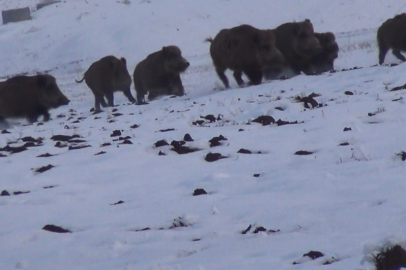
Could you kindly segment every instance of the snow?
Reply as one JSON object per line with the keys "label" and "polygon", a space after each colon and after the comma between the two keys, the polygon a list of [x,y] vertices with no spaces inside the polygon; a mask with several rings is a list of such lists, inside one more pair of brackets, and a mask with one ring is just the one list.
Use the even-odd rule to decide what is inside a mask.
{"label": "snow", "polygon": [[[0,196],[0,269],[172,270],[189,269],[373,269],[367,257],[381,246],[397,243],[405,245],[405,164],[397,154],[406,150],[405,132],[406,110],[403,91],[388,91],[394,87],[405,84],[406,65],[377,66],[376,29],[387,19],[406,10],[406,3],[396,0],[349,0],[276,1],[218,0],[158,0],[126,1],[69,0],[36,10],[37,1],[29,0],[10,1],[0,0],[0,10],[30,6],[33,20],[0,25],[0,77],[4,78],[17,74],[47,71],[57,78],[59,86],[72,103],[50,111],[52,119],[47,123],[28,125],[24,119],[13,119],[8,134],[0,134],[0,147],[22,145],[21,138],[28,136],[43,138],[43,145],[21,152],[0,157],[0,191],[7,190],[12,196]],[[205,38],[215,36],[219,30],[245,23],[261,28],[273,28],[287,21],[299,21],[309,17],[318,32],[330,31],[335,33],[340,50],[335,66],[337,70],[363,68],[316,76],[300,75],[288,80],[265,82],[258,86],[239,88],[228,71],[231,89],[224,90],[213,68]],[[92,62],[110,54],[126,58],[130,75],[137,63],[150,53],[170,44],[178,45],[191,65],[182,76],[186,97],[163,97],[144,106],[131,105],[121,93],[115,93],[116,113],[110,108],[97,115],[90,113],[95,98],[85,84],[75,84]],[[179,156],[170,146],[154,147],[155,142],[181,140],[188,132],[193,140],[185,145],[201,150]],[[52,135],[77,135],[90,147],[77,150],[56,147]],[[262,126],[251,121],[263,115],[299,124]],[[294,97],[320,94],[316,99],[323,107],[306,109]],[[73,233],[60,234],[41,230],[47,224],[59,225]],[[210,114],[220,118],[216,121],[199,126],[192,123]],[[208,163],[204,158],[209,153],[219,153],[228,158]],[[325,256],[313,261],[302,256],[312,250],[322,252]],[[220,146],[210,147],[209,139],[222,135],[227,139]],[[122,138],[128,136],[132,144],[124,144],[111,134],[120,129]],[[236,153],[242,148],[262,153],[248,155]],[[191,196],[196,188],[206,189],[207,195]],[[389,52],[384,63],[400,63]],[[42,174],[34,171],[49,164],[55,166]],[[300,150],[315,152],[306,156],[293,155]],[[277,232],[252,232],[260,226]],[[54,157],[36,157],[46,152]],[[14,195],[18,191],[30,193]],[[251,224],[252,229],[242,234]]]}

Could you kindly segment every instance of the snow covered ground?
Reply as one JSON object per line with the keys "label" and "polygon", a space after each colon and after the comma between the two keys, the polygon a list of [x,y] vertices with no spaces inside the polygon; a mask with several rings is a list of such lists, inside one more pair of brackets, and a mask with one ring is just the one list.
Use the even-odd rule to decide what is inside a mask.
{"label": "snow covered ground", "polygon": [[[5,191],[11,196],[0,196],[0,269],[121,270],[144,269],[152,270],[215,269],[372,269],[373,265],[362,260],[373,248],[389,241],[401,243],[405,240],[406,202],[405,164],[397,154],[406,150],[406,120],[405,91],[388,91],[406,83],[406,65],[377,66],[376,29],[387,19],[406,10],[406,3],[396,0],[352,0],[273,1],[261,0],[133,0],[127,1],[69,0],[37,10],[35,0],[0,1],[0,10],[30,6],[33,20],[0,26],[0,78],[22,73],[48,72],[56,77],[61,89],[72,102],[52,111],[50,122],[29,125],[22,119],[11,121],[12,127],[0,135],[0,148],[22,146],[30,135],[37,146],[18,153],[0,152],[0,192]],[[332,31],[336,36],[340,51],[334,67],[345,71],[314,76],[300,75],[288,80],[265,82],[258,86],[239,88],[228,72],[232,89],[222,90],[222,85],[214,71],[204,38],[216,35],[219,30],[245,23],[261,28],[272,28],[289,21],[298,21],[311,18],[316,32]],[[182,76],[186,97],[164,97],[144,106],[131,105],[121,93],[115,93],[116,107],[96,115],[90,113],[95,98],[86,85],[75,83],[93,61],[110,54],[126,58],[130,75],[137,63],[150,53],[170,44],[178,45],[191,65]],[[182,140],[187,133],[193,138],[184,145],[199,151],[185,154],[177,154],[170,145],[156,147],[156,142],[163,140],[169,143]],[[252,120],[265,115],[292,123],[285,125],[260,125]],[[313,94],[319,94],[314,98],[321,106],[308,110],[296,98]],[[51,138],[56,135],[68,135],[82,141],[58,143]],[[53,233],[41,229],[46,225],[60,226],[71,233]],[[208,153],[219,153],[225,158],[212,162],[204,160]],[[323,252],[324,256],[314,260],[302,256],[311,251]],[[211,148],[209,140],[220,135],[227,138]],[[386,64],[399,64],[398,60],[388,52]],[[194,190],[205,189],[207,195],[193,196]],[[298,151],[308,151],[310,155],[294,155]],[[213,114],[215,122],[203,118]],[[49,165],[49,171],[36,172]],[[248,149],[252,154],[237,153]],[[37,157],[47,153],[53,156]]]}

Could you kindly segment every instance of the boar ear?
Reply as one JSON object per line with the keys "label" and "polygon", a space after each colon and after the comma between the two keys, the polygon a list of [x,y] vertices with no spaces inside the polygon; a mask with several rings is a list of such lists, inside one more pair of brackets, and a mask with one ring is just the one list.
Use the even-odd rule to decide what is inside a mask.
{"label": "boar ear", "polygon": [[120,59],[123,64],[126,65],[126,59],[124,57],[120,57],[122,58]]}
{"label": "boar ear", "polygon": [[162,51],[164,56],[167,56],[168,52],[168,48],[164,46],[163,48],[162,46]]}
{"label": "boar ear", "polygon": [[47,83],[48,83],[48,79],[47,77],[42,75],[38,75],[37,78],[37,82],[38,86],[42,87],[46,87]]}

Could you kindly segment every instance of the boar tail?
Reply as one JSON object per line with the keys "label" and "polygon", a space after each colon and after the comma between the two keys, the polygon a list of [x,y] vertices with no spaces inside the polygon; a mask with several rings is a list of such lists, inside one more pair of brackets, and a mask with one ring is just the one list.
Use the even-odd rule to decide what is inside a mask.
{"label": "boar tail", "polygon": [[209,37],[205,39],[205,42],[209,42],[212,43],[213,41],[214,40],[210,37]]}
{"label": "boar tail", "polygon": [[74,80],[77,82],[75,83],[80,83],[84,81],[85,77],[82,78],[82,79],[78,81],[79,80]]}

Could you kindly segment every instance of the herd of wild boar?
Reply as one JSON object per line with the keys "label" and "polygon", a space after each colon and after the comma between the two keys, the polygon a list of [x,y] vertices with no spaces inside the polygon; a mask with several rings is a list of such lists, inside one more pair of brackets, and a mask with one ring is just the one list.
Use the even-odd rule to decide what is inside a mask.
{"label": "herd of wild boar", "polygon": [[[307,19],[301,22],[293,22],[285,23],[271,30],[262,30],[249,25],[242,25],[228,29],[223,29],[213,38],[206,39],[210,44],[210,53],[216,72],[226,88],[229,88],[229,81],[225,74],[226,69],[232,70],[234,78],[239,86],[243,86],[244,82],[242,78],[243,73],[249,78],[248,85],[257,85],[261,83],[263,78],[268,80],[277,79],[285,76],[289,77],[302,73],[307,75],[320,74],[334,69],[334,61],[338,56],[339,48],[332,32],[315,33],[311,21]],[[180,96],[184,95],[184,89],[180,76],[191,64],[182,56],[181,51],[177,46],[164,46],[162,50],[152,53],[136,65],[132,80],[127,67],[126,59],[112,56],[106,56],[90,65],[79,83],[84,81],[93,93],[95,98],[94,108],[96,113],[101,111],[101,107],[114,106],[114,91],[122,91],[131,103],[144,104],[149,104],[144,100],[147,93],[149,102],[160,95],[173,95]],[[6,118],[26,118],[31,123],[37,121],[38,117],[43,116],[43,121],[48,121],[50,117],[48,110],[69,103],[69,99],[61,92],[54,77],[50,75],[38,75],[34,76],[16,76],[0,83],[0,127],[7,125]],[[406,12],[385,21],[377,30],[377,39],[379,50],[379,64],[383,64],[387,52],[391,48],[394,55],[402,61],[406,60],[400,51],[406,51]],[[133,80],[136,94],[136,100],[131,93],[131,84]]]}

